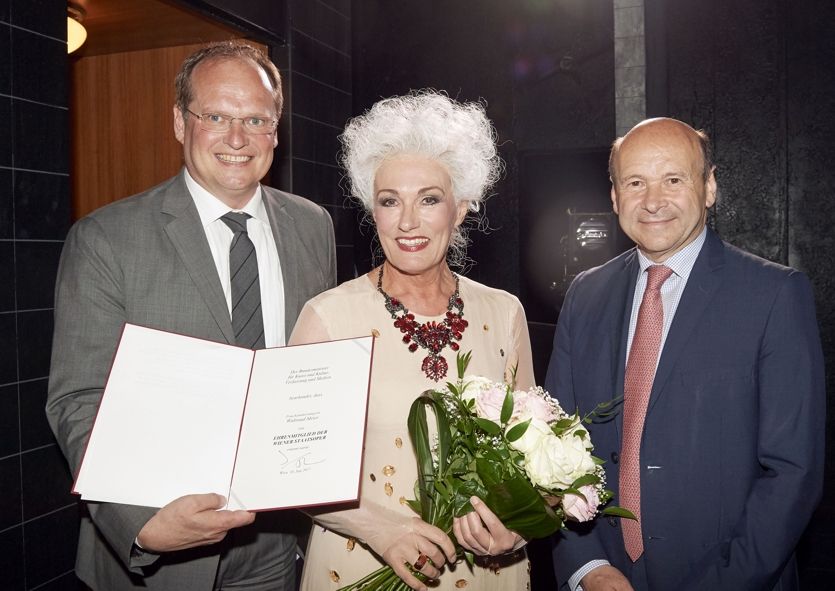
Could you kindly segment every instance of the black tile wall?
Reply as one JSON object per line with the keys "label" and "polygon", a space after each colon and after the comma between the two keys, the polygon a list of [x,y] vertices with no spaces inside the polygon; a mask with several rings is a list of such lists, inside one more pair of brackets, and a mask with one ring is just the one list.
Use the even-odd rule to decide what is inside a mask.
{"label": "black tile wall", "polygon": [[0,166],[10,167],[12,164],[12,149],[13,143],[9,140],[12,136],[11,103],[11,99],[0,95],[0,138],[5,138],[0,143]]}
{"label": "black tile wall", "polygon": [[[11,43],[10,38],[12,29],[9,25],[0,23],[0,94],[9,94],[11,87],[11,56],[10,51]],[[4,20],[2,14],[2,10],[0,7],[0,21]],[[3,0],[0,0],[1,5]]]}
{"label": "black tile wall", "polygon": [[314,77],[324,83],[342,90],[350,92],[351,84],[351,60],[350,56],[322,44],[305,33],[298,32],[294,37],[293,54],[293,66],[295,71]]}
{"label": "black tile wall", "polygon": [[[61,3],[54,0],[10,0],[10,22],[18,27],[52,37],[59,40],[66,40],[66,3],[64,2],[63,10],[56,10]],[[37,56],[27,56],[35,60]]]}
{"label": "black tile wall", "polygon": [[17,525],[21,520],[21,479],[20,458],[18,455],[14,455],[0,460],[0,496],[4,500],[0,506],[0,530]]}
{"label": "black tile wall", "polygon": [[63,243],[58,241],[51,242],[31,241],[16,241],[15,255],[17,308],[21,310],[51,308],[53,304],[53,295],[55,284],[55,269],[57,269]]}
{"label": "black tile wall", "polygon": [[7,384],[17,381],[17,349],[16,344],[17,340],[16,325],[16,315],[13,313],[0,313],[0,384]]}
{"label": "black tile wall", "polygon": [[352,245],[346,246],[337,246],[337,282],[342,283],[356,277],[360,274],[355,267],[354,260],[354,250]]}
{"label": "black tile wall", "polygon": [[13,230],[13,182],[12,180],[13,176],[11,170],[0,168],[0,240],[5,239],[12,238]]}
{"label": "black tile wall", "polygon": [[[14,157],[15,167],[24,169],[60,173],[68,172],[68,114],[66,108],[57,108],[53,106],[13,99],[12,103],[14,111],[13,124]],[[45,42],[52,43],[48,38]]]}
{"label": "black tile wall", "polygon": [[347,246],[353,244],[355,230],[358,223],[357,214],[357,208],[338,205],[325,205],[326,208],[330,214],[334,224],[335,236],[337,245]]}
{"label": "black tile wall", "polygon": [[53,444],[54,440],[44,412],[47,394],[48,378],[43,378],[24,382],[19,384],[20,440],[20,447],[25,450],[29,450]]}
{"label": "black tile wall", "polygon": [[31,589],[64,575],[73,569],[75,558],[75,542],[78,532],[79,515],[76,505],[66,508],[25,523],[24,530],[26,562],[25,569],[27,588]]}
{"label": "black tile wall", "polygon": [[294,114],[292,120],[294,134],[293,153],[294,157],[336,166],[338,165],[338,156],[340,149],[338,137],[343,128],[326,124]]}
{"label": "black tile wall", "polygon": [[350,17],[351,9],[351,0],[321,0],[323,4],[324,4],[330,7],[341,15],[346,17]]}
{"label": "black tile wall", "polygon": [[42,585],[37,588],[37,591],[91,591],[88,587],[78,580],[73,573],[67,573]]}
{"label": "black tile wall", "polygon": [[[553,341],[556,328],[556,324],[529,321],[528,326],[532,349],[535,378],[537,384],[543,384],[545,380],[548,365],[553,345]],[[557,317],[555,313],[553,321],[556,323]],[[552,395],[556,396],[559,394],[552,392]]]}
{"label": "black tile wall", "polygon": [[0,0],[0,588],[12,591],[36,589],[79,589],[72,569],[75,558],[78,515],[75,497],[70,494],[71,476],[47,423],[44,412],[51,345],[54,280],[63,239],[70,224],[66,34],[66,0]]}
{"label": "black tile wall", "polygon": [[[344,54],[350,54],[351,50],[350,8],[346,11],[344,5],[339,12],[323,1],[317,0],[291,0],[291,21],[293,29],[300,31],[318,40],[323,44],[333,48]],[[349,4],[349,1],[342,4]]]}
{"label": "black tile wall", "polygon": [[334,221],[337,245],[337,274],[340,282],[354,277],[357,272],[353,246],[357,219],[354,207],[346,198],[347,192],[338,158],[340,148],[338,137],[352,113],[351,14],[351,0],[290,0],[291,27],[288,62],[291,66],[288,74],[292,108],[290,129],[292,190],[327,207]]}
{"label": "black tile wall", "polygon": [[18,386],[14,384],[0,387],[0,458],[19,453],[20,449],[20,438],[18,414]]}
{"label": "black tile wall", "polygon": [[46,174],[24,171],[16,171],[14,177],[15,235],[19,239],[63,240],[69,228],[71,216],[71,205],[67,197],[69,193],[69,177],[64,174]]}
{"label": "black tile wall", "polygon": [[71,493],[73,481],[70,475],[67,464],[61,452],[56,445],[49,445],[22,454],[22,479],[23,517],[26,521],[75,503],[75,498]]}
{"label": "black tile wall", "polygon": [[67,105],[66,86],[63,80],[66,75],[66,44],[59,40],[52,40],[28,31],[15,28],[12,32],[12,45],[16,54],[31,56],[28,60],[12,60],[12,78],[14,82],[14,93],[16,97],[57,105]]}
{"label": "black tile wall", "polygon": [[351,115],[352,103],[350,93],[333,87],[303,74],[294,72],[292,76],[293,100],[293,113],[342,129]]}
{"label": "black tile wall", "polygon": [[294,159],[293,166],[293,184],[295,192],[321,204],[336,205],[341,205],[344,200],[343,192],[340,186],[342,171],[334,165],[326,164],[298,159]]}
{"label": "black tile wall", "polygon": [[4,531],[0,531],[0,573],[2,573],[2,579],[3,589],[10,591],[24,591],[26,588],[24,582],[23,530],[22,526],[17,526]]}
{"label": "black tile wall", "polygon": [[[28,312],[17,312],[18,331],[19,375],[19,380],[29,380],[43,377],[48,375],[50,358],[53,323],[52,309]],[[52,271],[53,275],[57,272],[57,267]]]}
{"label": "black tile wall", "polygon": [[11,241],[0,241],[0,279],[0,313],[14,310],[14,243]]}

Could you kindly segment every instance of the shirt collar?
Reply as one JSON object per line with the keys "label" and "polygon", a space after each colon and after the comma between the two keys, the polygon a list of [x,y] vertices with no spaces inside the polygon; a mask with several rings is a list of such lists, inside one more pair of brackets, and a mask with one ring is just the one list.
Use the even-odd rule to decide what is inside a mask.
{"label": "shirt collar", "polygon": [[197,209],[204,229],[230,211],[241,211],[269,226],[269,221],[262,197],[262,190],[259,183],[253,196],[242,210],[232,210],[225,204],[195,181],[188,171],[184,169],[185,182]]}
{"label": "shirt collar", "polygon": [[[676,275],[686,281],[704,244],[706,237],[706,227],[704,227],[701,232],[693,241],[661,263],[665,266],[669,267]],[[651,260],[639,249],[637,249],[640,269],[638,274],[642,274],[649,266],[658,264]]]}

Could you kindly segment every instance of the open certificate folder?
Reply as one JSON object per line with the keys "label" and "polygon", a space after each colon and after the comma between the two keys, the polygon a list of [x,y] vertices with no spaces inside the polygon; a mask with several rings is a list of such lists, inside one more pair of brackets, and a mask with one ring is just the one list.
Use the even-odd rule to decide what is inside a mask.
{"label": "open certificate folder", "polygon": [[358,499],[373,340],[369,337],[255,351],[129,324],[125,326],[73,491],[86,500],[160,507],[185,494],[214,492],[227,496],[229,509],[264,510],[348,502]]}

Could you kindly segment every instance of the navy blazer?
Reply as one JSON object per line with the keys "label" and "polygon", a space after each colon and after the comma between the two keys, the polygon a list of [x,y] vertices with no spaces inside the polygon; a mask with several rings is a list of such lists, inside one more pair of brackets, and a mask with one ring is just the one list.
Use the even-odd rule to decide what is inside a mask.
{"label": "navy blazer", "polygon": [[[687,282],[662,351],[647,410],[641,450],[641,505],[647,577],[650,591],[797,589],[793,551],[822,495],[825,411],[824,368],[810,283],[803,273],[755,257],[721,241],[710,229]],[[573,281],[561,310],[545,387],[570,411],[590,412],[599,403],[622,397],[628,326],[639,265],[635,248],[600,267],[582,273]],[[553,555],[558,579],[563,585],[576,570],[592,559],[604,558],[630,577],[631,563],[625,552],[619,520],[600,517],[589,524],[576,524],[556,536]],[[623,404],[618,404],[612,416],[598,419],[589,427],[597,455],[606,461],[607,484],[617,495]]]}

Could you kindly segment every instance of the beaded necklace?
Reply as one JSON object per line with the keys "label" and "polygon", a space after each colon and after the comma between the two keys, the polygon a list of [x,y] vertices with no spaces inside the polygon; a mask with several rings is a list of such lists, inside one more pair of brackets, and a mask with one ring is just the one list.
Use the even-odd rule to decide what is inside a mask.
{"label": "beaded necklace", "polygon": [[419,348],[425,349],[428,354],[423,360],[421,369],[429,379],[437,382],[446,376],[448,369],[448,363],[441,353],[448,344],[452,351],[459,351],[459,342],[469,322],[463,318],[464,303],[459,294],[459,278],[454,272],[455,290],[449,299],[445,317],[440,323],[433,320],[422,323],[417,322],[414,315],[399,300],[388,295],[382,288],[383,266],[381,264],[376,289],[385,297],[385,307],[394,321],[394,325],[403,335],[402,342],[407,345],[411,352],[415,352]]}

